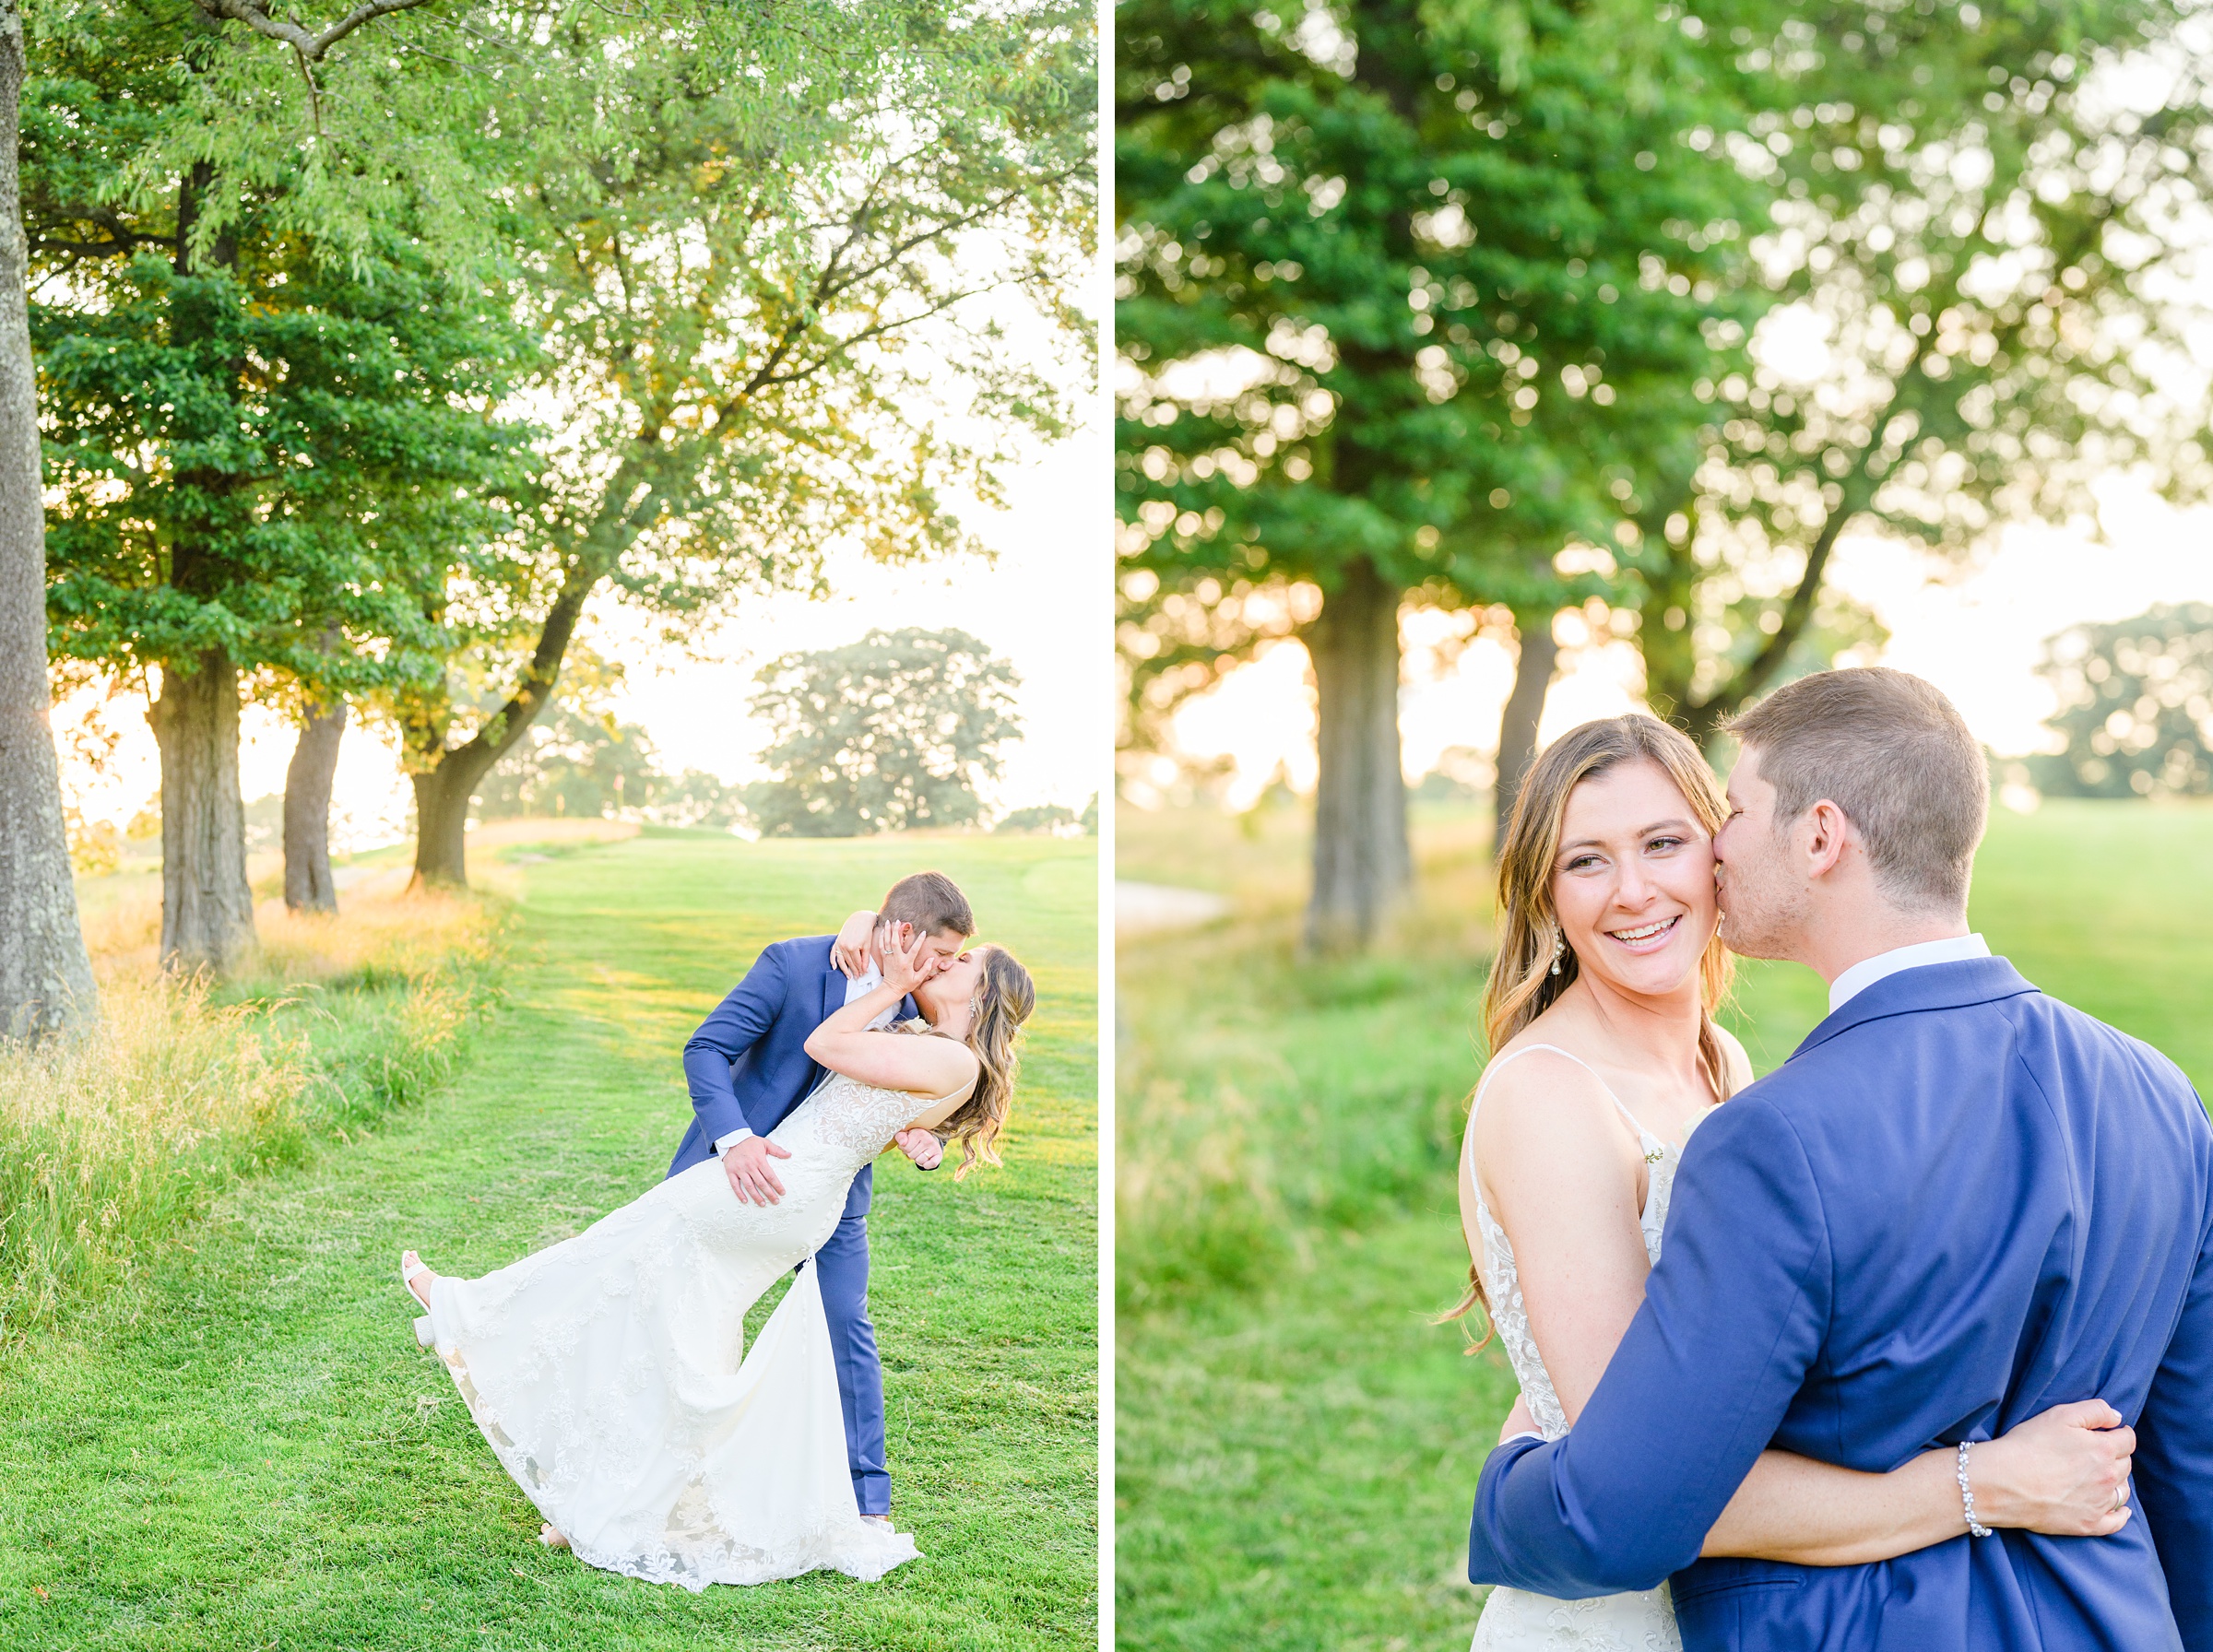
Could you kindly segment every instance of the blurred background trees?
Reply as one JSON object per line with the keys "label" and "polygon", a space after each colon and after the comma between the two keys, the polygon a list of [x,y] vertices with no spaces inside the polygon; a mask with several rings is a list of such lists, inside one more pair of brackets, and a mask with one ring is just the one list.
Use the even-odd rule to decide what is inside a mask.
{"label": "blurred background trees", "polygon": [[2053,688],[2059,707],[2048,723],[2065,741],[2063,751],[2033,757],[2021,764],[2022,777],[2046,794],[2092,796],[2204,796],[2213,792],[2213,605],[2161,605],[2128,621],[2073,627],[2050,640],[2038,670]]}
{"label": "blurred background trees", "polygon": [[876,631],[843,648],[787,655],[762,668],[752,710],[774,730],[774,742],[761,759],[772,778],[746,788],[747,810],[763,835],[839,837],[917,828],[976,826],[985,813],[979,788],[1001,773],[1000,749],[1021,733],[1014,698],[1020,681],[1011,665],[964,631]]}
{"label": "blurred background trees", "polygon": [[[1675,140],[1683,130],[1729,120],[1723,76],[1700,42],[1623,7],[1427,10],[1397,0],[1287,17],[1241,5],[1141,4],[1120,7],[1117,133],[1122,637],[1140,726],[1259,648],[1295,631],[1308,646],[1318,695],[1320,759],[1309,942],[1324,946],[1365,939],[1411,879],[1399,750],[1400,610],[1409,603],[1457,608],[1499,602],[1541,619],[1592,583],[1565,578],[1554,558],[1570,541],[1604,541],[1617,513],[1608,478],[1630,453],[1684,441],[1704,338],[1745,242],[1700,229],[1757,212],[1753,187]],[[1648,259],[1678,278],[1651,279]]]}
{"label": "blurred background trees", "polygon": [[2206,203],[2211,108],[2180,37],[2193,8],[2152,0],[2009,6],[1741,3],[1712,6],[1313,5],[1291,10],[1201,0],[1150,0],[1118,8],[1118,236],[1119,630],[1130,754],[1159,749],[1177,707],[1284,640],[1305,644],[1320,725],[1309,946],[1363,939],[1408,877],[1398,728],[1400,623],[1415,608],[1461,613],[1461,634],[1516,632],[1521,667],[1496,743],[1494,805],[1503,820],[1554,676],[1556,611],[1637,650],[1647,702],[1700,738],[1765,689],[1883,637],[1874,617],[1830,588],[1834,549],[1848,530],[1877,532],[1942,566],[1970,556],[2005,523],[2085,515],[2092,479],[2124,467],[2172,501],[2208,492],[2202,384],[2187,372],[2188,271]]}
{"label": "blurred background trees", "polygon": [[[2185,72],[2150,106],[2132,106],[2092,72],[2123,53],[2167,42],[2188,7],[2127,4],[1894,9],[1854,5],[1778,7],[1767,69],[1746,83],[1756,102],[1726,156],[1769,192],[1773,230],[1746,266],[1769,324],[1749,373],[1713,364],[1698,388],[1709,409],[1694,469],[1659,469],[1637,490],[1636,631],[1652,706],[1701,738],[1766,688],[1826,665],[1841,646],[1871,638],[1871,621],[1824,584],[1840,536],[1864,527],[1955,562],[2009,522],[2063,520],[2092,511],[2091,479],[2133,466],[2171,499],[2202,498],[2208,485],[2202,408],[2153,376],[2160,357],[2182,351],[2191,306],[2173,301],[2193,248],[2185,203],[2204,197],[2204,88]],[[1727,38],[1745,41],[1752,25],[1733,22]]]}

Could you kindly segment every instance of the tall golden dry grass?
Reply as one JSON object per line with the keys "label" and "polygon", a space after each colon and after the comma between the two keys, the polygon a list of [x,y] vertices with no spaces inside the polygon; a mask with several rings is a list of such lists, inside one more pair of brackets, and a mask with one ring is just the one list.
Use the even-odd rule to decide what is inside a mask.
{"label": "tall golden dry grass", "polygon": [[471,897],[406,893],[394,879],[350,893],[339,916],[301,917],[270,902],[256,914],[262,949],[249,966],[221,984],[158,970],[159,889],[136,890],[93,903],[87,927],[101,990],[100,1024],[83,1037],[38,1048],[0,1044],[0,1342],[87,1304],[128,1298],[159,1248],[235,1182],[304,1158],[318,1140],[335,1139],[422,1095],[449,1072],[463,1032],[490,1000],[499,909]]}

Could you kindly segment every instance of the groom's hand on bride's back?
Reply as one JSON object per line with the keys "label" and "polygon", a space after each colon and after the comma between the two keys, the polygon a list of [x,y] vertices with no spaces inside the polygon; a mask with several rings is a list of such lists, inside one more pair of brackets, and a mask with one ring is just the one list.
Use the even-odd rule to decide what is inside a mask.
{"label": "groom's hand on bride's back", "polygon": [[788,1150],[761,1136],[751,1136],[731,1146],[722,1156],[722,1163],[732,1190],[740,1201],[766,1207],[778,1202],[785,1189],[770,1164],[771,1158],[789,1158]]}

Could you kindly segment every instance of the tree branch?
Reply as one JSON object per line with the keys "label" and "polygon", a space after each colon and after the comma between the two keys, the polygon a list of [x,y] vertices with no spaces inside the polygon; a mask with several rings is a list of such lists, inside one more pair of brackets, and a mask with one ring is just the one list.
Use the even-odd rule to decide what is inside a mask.
{"label": "tree branch", "polygon": [[1783,663],[1810,620],[1824,578],[1827,562],[1844,528],[1871,502],[1876,490],[1871,467],[1907,384],[1921,375],[1935,328],[1916,337],[1911,356],[1893,384],[1892,394],[1879,413],[1871,419],[1868,437],[1841,482],[1843,494],[1809,548],[1804,572],[1786,603],[1780,624],[1757,654],[1721,690],[1683,709],[1684,720],[1700,734],[1716,727],[1761,689]]}
{"label": "tree branch", "polygon": [[375,18],[433,3],[433,0],[365,0],[318,34],[270,16],[264,0],[194,0],[199,10],[213,20],[241,22],[261,35],[290,45],[305,62],[320,61],[329,49],[362,25]]}
{"label": "tree branch", "polygon": [[814,376],[836,360],[848,356],[857,348],[871,340],[913,327],[953,308],[960,302],[991,289],[988,286],[953,291],[917,313],[871,324],[852,335],[835,339],[831,348],[810,363],[787,372],[756,376],[728,406],[733,412],[738,402],[765,390],[793,385]]}
{"label": "tree branch", "polygon": [[80,258],[131,252],[141,244],[153,244],[174,248],[177,244],[177,236],[153,234],[129,229],[112,207],[69,206],[41,215],[57,222],[89,224],[108,232],[108,242],[85,242],[32,234],[28,238],[33,250],[51,250]]}

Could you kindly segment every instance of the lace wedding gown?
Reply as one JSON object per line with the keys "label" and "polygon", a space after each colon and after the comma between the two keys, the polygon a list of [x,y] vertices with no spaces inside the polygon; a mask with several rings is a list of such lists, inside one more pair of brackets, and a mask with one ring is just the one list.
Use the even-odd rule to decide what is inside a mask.
{"label": "lace wedding gown", "polygon": [[[1682,1645],[1665,1583],[1654,1589],[1574,1600],[1556,1599],[1501,1586],[1492,1587],[1482,1611],[1470,1652],[1679,1652]],[[1490,1316],[1539,1430],[1549,1442],[1568,1433],[1568,1422],[1533,1336],[1510,1243],[1485,1200],[1473,1163],[1473,1115],[1492,1077],[1508,1063],[1538,1050],[1548,1051],[1591,1071],[1587,1064],[1556,1046],[1539,1044],[1525,1046],[1490,1064],[1476,1090],[1463,1146],[1484,1249],[1482,1271]],[[1650,1261],[1656,1266],[1679,1151],[1646,1130],[1608,1088],[1606,1092],[1635,1131],[1649,1168],[1647,1198],[1639,1221]]]}
{"label": "lace wedding gown", "polygon": [[908,1123],[941,1103],[837,1077],[809,1096],[768,1137],[792,1155],[774,1163],[786,1193],[773,1207],[740,1201],[715,1158],[671,1177],[577,1235],[478,1280],[435,1279],[426,1332],[501,1464],[579,1557],[593,1566],[699,1591],[711,1583],[751,1585],[827,1568],[871,1580],[919,1554],[911,1538],[862,1519],[852,1490],[839,1388],[815,1268],[802,1268],[747,1352],[742,1322],[748,1307],[833,1234],[853,1178]]}

